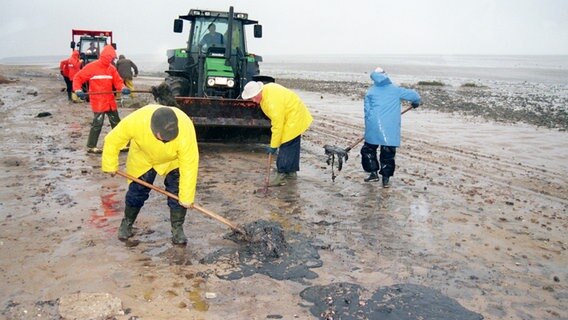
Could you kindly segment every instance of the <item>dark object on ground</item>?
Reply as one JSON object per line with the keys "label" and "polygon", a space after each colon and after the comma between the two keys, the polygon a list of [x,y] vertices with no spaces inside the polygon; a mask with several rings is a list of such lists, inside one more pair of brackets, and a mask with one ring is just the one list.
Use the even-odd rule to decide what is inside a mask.
{"label": "dark object on ground", "polygon": [[318,275],[309,269],[323,266],[316,248],[306,237],[298,233],[285,233],[278,222],[259,220],[245,226],[244,228],[249,237],[247,242],[240,238],[240,234],[232,232],[224,237],[240,245],[237,249],[229,248],[221,249],[203,258],[200,262],[206,264],[212,264],[223,260],[225,265],[230,265],[231,269],[218,271],[217,276],[222,279],[234,280],[260,273],[278,280],[292,280],[301,282],[305,279],[314,279]]}
{"label": "dark object on ground", "polygon": [[241,234],[235,233],[227,237],[236,242],[246,245],[247,249],[252,255],[256,255],[261,260],[272,259],[279,258],[285,254],[287,250],[287,246],[282,227],[277,223],[264,220],[258,220],[244,226],[244,230],[247,236],[246,238],[243,238]]}
{"label": "dark object on ground", "polygon": [[158,87],[154,86],[151,87],[151,91],[154,97],[155,101],[162,105],[169,106],[174,106],[179,107],[173,94],[169,86],[164,82],[157,86]]}
{"label": "dark object on ground", "polygon": [[427,319],[464,320],[479,320],[484,319],[483,315],[467,310],[456,301],[431,288],[419,285],[407,284],[398,284],[377,289],[369,300],[361,300],[361,294],[363,290],[360,286],[349,283],[336,283],[325,286],[315,286],[304,289],[300,294],[302,298],[315,304],[309,309],[314,316],[323,319],[340,319],[344,320],[367,319],[386,319],[409,320]]}
{"label": "dark object on ground", "polygon": [[40,118],[45,117],[47,117],[53,115],[49,112],[42,112],[38,113],[36,117]]}

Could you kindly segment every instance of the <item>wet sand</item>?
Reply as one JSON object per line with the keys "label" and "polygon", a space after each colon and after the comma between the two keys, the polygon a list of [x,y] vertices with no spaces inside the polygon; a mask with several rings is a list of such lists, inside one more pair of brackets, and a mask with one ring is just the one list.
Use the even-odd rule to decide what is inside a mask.
{"label": "wet sand", "polygon": [[[415,284],[435,289],[486,319],[568,319],[568,281],[566,241],[568,198],[568,133],[520,123],[496,122],[473,116],[442,113],[425,106],[403,115],[403,143],[397,152],[397,168],[390,190],[364,182],[357,146],[333,183],[330,168],[326,165],[323,144],[345,147],[362,136],[363,126],[361,101],[351,95],[298,91],[314,115],[314,123],[304,137],[301,170],[297,181],[273,190],[269,197],[261,197],[255,192],[264,185],[266,158],[262,145],[201,144],[197,203],[231,220],[242,224],[261,219],[276,221],[289,231],[301,233],[316,242],[322,265],[312,270],[318,277],[303,281],[277,280],[261,273],[229,281],[219,278],[235,269],[228,260],[204,265],[199,260],[223,248],[236,249],[236,243],[223,238],[228,228],[196,212],[189,212],[184,228],[189,238],[187,249],[171,246],[170,229],[165,197],[153,192],[135,224],[137,245],[128,246],[117,240],[116,233],[122,214],[126,181],[100,173],[100,156],[87,155],[84,148],[92,115],[87,104],[68,104],[56,71],[34,67],[0,66],[0,75],[19,81],[0,85],[1,135],[0,177],[3,185],[0,198],[2,232],[0,236],[0,315],[8,319],[57,318],[57,298],[77,292],[107,292],[121,300],[126,314],[116,318],[120,320],[135,316],[145,319],[238,319],[293,318],[312,319],[309,302],[302,299],[299,293],[309,287],[349,281],[371,292],[395,284]],[[136,84],[140,90],[159,83],[159,79],[139,78]],[[36,118],[39,112],[51,112],[50,117]],[[121,117],[134,109],[121,108]]]}

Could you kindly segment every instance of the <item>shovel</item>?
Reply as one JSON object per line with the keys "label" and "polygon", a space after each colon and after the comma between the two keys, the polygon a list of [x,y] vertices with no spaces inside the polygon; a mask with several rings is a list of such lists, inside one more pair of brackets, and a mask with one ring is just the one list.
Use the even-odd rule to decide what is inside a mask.
{"label": "shovel", "polygon": [[[337,166],[338,172],[342,170],[343,162],[346,162],[348,159],[348,155],[349,151],[363,141],[364,141],[364,137],[361,137],[346,148],[341,148],[336,146],[328,145],[324,145],[325,155],[327,155],[326,163],[332,167],[332,181],[334,181],[337,176],[334,171],[335,162],[337,157]],[[401,115],[414,108],[411,106],[402,111]]]}
{"label": "shovel", "polygon": [[[93,95],[108,94],[112,94],[121,93],[121,91],[101,91],[97,92],[84,92],[85,95]],[[150,90],[132,90],[129,92],[134,93],[154,93]]]}
{"label": "shovel", "polygon": [[270,153],[268,154],[267,165],[267,171],[265,179],[265,183],[263,188],[257,190],[258,193],[262,192],[263,196],[265,197],[269,195],[270,194],[269,185],[270,170],[272,159],[272,154]]}
{"label": "shovel", "polygon": [[[240,233],[246,237],[247,235],[245,231],[240,227],[228,220],[223,217],[200,206],[196,204],[193,204],[193,208],[209,217],[214,219],[228,226],[233,230]],[[174,194],[153,185],[147,182],[130,175],[128,173],[117,171],[116,174],[131,180],[135,182],[165,195],[175,200],[179,201],[178,196]]]}

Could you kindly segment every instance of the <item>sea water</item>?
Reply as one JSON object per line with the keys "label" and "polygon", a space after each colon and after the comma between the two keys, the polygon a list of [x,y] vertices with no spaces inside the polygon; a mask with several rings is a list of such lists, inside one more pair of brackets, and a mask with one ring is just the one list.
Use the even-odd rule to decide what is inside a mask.
{"label": "sea water", "polygon": [[[511,94],[539,95],[550,94],[560,99],[560,104],[564,104],[568,98],[568,55],[369,55],[362,54],[358,55],[265,55],[260,65],[262,75],[273,76],[278,82],[278,78],[294,78],[329,81],[350,81],[370,84],[369,74],[378,66],[382,67],[396,84],[415,84],[421,81],[437,81],[449,86],[458,87],[467,83],[471,83]],[[134,54],[129,56],[137,65],[141,73],[165,77],[164,71],[168,69],[165,53],[163,57],[154,55]],[[45,57],[21,57],[0,59],[1,64],[43,64],[53,68],[58,68],[60,60],[66,57],[43,56]]]}
{"label": "sea water", "polygon": [[332,55],[322,56],[267,56],[262,64],[263,74],[272,74],[278,77],[309,78],[321,80],[356,81],[368,82],[368,75],[378,66],[384,69],[396,82],[439,81],[452,85],[467,82],[500,80],[514,82],[537,82],[551,84],[566,84],[568,80],[568,55],[530,56],[496,55],[492,56],[484,55],[350,55],[346,56]]}
{"label": "sea water", "polygon": [[[261,74],[280,77],[306,78],[320,80],[355,81],[367,81],[369,73],[379,66],[383,68],[393,79],[404,80],[410,79],[427,81],[431,80],[464,81],[502,80],[516,82],[538,82],[550,84],[568,84],[568,55],[362,55],[265,55],[261,64]],[[138,66],[141,71],[153,73],[167,70],[166,56],[138,54],[129,56]],[[13,57],[0,59],[0,64],[21,64],[44,65],[48,64],[53,67],[58,67],[59,63],[66,56],[40,56],[38,57]]]}

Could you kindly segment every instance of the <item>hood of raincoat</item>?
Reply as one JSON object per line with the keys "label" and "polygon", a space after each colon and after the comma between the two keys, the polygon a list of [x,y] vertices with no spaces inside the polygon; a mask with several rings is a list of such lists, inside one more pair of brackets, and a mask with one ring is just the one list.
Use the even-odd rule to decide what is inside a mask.
{"label": "hood of raincoat", "polygon": [[80,54],[78,50],[73,50],[71,57],[71,58],[76,59],[78,60],[80,56]]}
{"label": "hood of raincoat", "polygon": [[384,86],[392,83],[390,79],[387,74],[383,72],[378,72],[374,71],[370,74],[370,78],[375,82],[373,83],[377,86]]}
{"label": "hood of raincoat", "polygon": [[109,66],[116,57],[116,50],[110,45],[106,45],[103,49],[99,58],[99,60],[103,65],[104,66]]}

